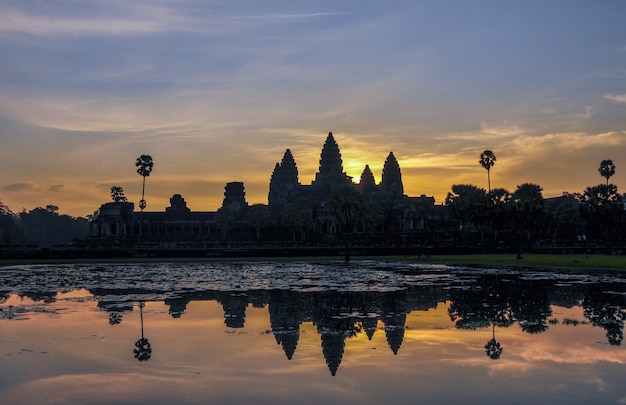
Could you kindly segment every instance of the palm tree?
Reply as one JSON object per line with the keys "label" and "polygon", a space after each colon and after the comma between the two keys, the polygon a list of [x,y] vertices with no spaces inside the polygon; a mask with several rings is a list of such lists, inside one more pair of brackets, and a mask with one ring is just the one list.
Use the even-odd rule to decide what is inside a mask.
{"label": "palm tree", "polygon": [[512,211],[511,204],[509,204],[512,197],[511,193],[506,188],[497,188],[492,190],[487,194],[489,219],[491,222],[494,233],[494,243],[497,243],[499,231],[505,229],[509,223],[510,224]]}
{"label": "palm tree", "polygon": [[589,187],[581,194],[577,196],[581,209],[581,213],[591,227],[601,228],[605,242],[608,243],[611,235],[615,232],[619,224],[623,209],[623,198],[619,192],[617,186],[613,184],[604,185],[600,184],[595,186]]}
{"label": "palm tree", "polygon": [[606,183],[608,186],[609,182],[609,178],[615,174],[616,167],[612,160],[608,159],[606,159],[601,162],[598,170],[601,175],[601,176],[606,178]]}
{"label": "palm tree", "polygon": [[513,217],[517,230],[525,232],[527,237],[528,247],[530,247],[534,231],[545,218],[546,203],[542,193],[542,187],[533,183],[525,183],[521,185],[518,185],[516,190],[511,197]]}
{"label": "palm tree", "polygon": [[235,218],[235,213],[232,208],[228,205],[219,208],[216,213],[216,221],[217,227],[221,230],[222,234],[223,241],[226,241],[228,235],[228,231],[232,228]]}
{"label": "palm tree", "polygon": [[261,231],[269,222],[270,217],[268,207],[263,204],[255,204],[250,207],[248,212],[250,223],[256,231],[257,242],[259,242],[261,238]]}
{"label": "palm tree", "polygon": [[141,240],[142,226],[142,217],[143,211],[146,206],[146,202],[144,198],[145,194],[145,185],[146,177],[149,176],[153,168],[153,158],[149,155],[142,155],[136,160],[137,173],[143,177],[142,192],[142,197],[139,204],[140,210],[140,224],[138,236],[138,244]]}
{"label": "palm tree", "polygon": [[474,227],[480,227],[481,233],[481,240],[483,235],[483,226],[485,221],[488,217],[488,205],[487,194],[485,190],[476,186],[469,184],[457,184],[452,186],[452,191],[447,194],[445,204],[450,207],[452,215],[461,221],[460,226],[466,230],[468,237]]}
{"label": "palm tree", "polygon": [[111,189],[111,197],[113,201],[117,203],[122,202],[127,202],[127,197],[125,196],[123,188],[118,186],[112,186]]}
{"label": "palm tree", "polygon": [[494,153],[490,150],[486,150],[481,153],[479,163],[480,163],[482,167],[486,169],[488,174],[488,192],[492,191],[491,190],[490,185],[490,169],[495,165],[496,157]]}
{"label": "palm tree", "polygon": [[299,231],[303,243],[306,239],[306,233],[314,226],[313,217],[313,207],[311,201],[306,198],[301,197],[287,205],[282,214],[282,224],[291,230],[293,243],[296,244],[296,235]]}
{"label": "palm tree", "polygon": [[357,188],[353,186],[347,186],[334,193],[329,202],[329,210],[331,214],[339,224],[341,224],[345,239],[345,262],[350,262],[350,256],[349,251],[350,247],[350,238],[354,230],[355,222],[363,217],[364,209],[364,205],[362,197]]}

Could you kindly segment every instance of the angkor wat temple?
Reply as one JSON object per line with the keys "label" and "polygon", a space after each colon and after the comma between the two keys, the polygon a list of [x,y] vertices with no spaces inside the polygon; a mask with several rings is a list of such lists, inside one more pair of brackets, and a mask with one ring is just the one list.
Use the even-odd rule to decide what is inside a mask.
{"label": "angkor wat temple", "polygon": [[[329,133],[321,153],[319,169],[311,185],[300,185],[296,163],[289,148],[285,153],[281,162],[276,165],[270,181],[269,202],[269,208],[274,215],[279,215],[286,207],[291,202],[301,198],[307,199],[319,208],[324,206],[331,198],[334,193],[345,187],[357,186],[366,201],[372,201],[401,203],[404,198],[404,192],[400,167],[394,155],[390,152],[384,164],[381,183],[376,186],[373,174],[367,164],[364,169],[359,183],[355,185],[352,178],[343,171],[343,164],[341,154],[333,135]],[[434,205],[434,199],[427,201]]]}
{"label": "angkor wat temple", "polygon": [[344,172],[340,148],[330,132],[321,151],[318,171],[310,185],[300,184],[296,161],[288,148],[270,176],[268,204],[247,204],[243,182],[226,183],[222,206],[216,211],[191,211],[181,194],[174,194],[164,212],[137,212],[133,202],[110,202],[102,205],[91,224],[91,240],[103,247],[132,246],[137,242],[140,228],[142,245],[166,248],[191,248],[221,245],[282,243],[319,246],[324,244],[333,245],[347,230],[330,208],[330,201],[342,190],[356,190],[366,209],[351,228],[356,243],[371,245],[403,243],[421,237],[435,226],[439,227],[447,221],[444,206],[436,206],[434,197],[410,197],[405,195],[400,167],[393,153],[389,153],[383,166],[381,182],[377,185],[368,164],[364,168],[358,184]]}

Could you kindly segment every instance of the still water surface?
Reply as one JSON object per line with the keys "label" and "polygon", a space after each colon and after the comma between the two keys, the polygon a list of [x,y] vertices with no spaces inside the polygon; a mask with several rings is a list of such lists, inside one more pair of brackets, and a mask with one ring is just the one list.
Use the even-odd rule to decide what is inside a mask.
{"label": "still water surface", "polygon": [[513,404],[543,403],[626,404],[626,351],[622,345],[626,305],[626,279],[611,274],[590,276],[519,269],[484,269],[378,261],[358,261],[348,265],[338,262],[236,262],[13,266],[0,268],[0,402],[4,404],[77,404],[334,403]]}

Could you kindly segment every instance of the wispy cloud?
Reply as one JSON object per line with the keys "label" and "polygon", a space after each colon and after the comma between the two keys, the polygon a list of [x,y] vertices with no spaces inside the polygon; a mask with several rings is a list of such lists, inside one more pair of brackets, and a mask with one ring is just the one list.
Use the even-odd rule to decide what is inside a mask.
{"label": "wispy cloud", "polygon": [[606,94],[602,96],[604,97],[604,98],[609,100],[622,103],[626,103],[626,94]]}
{"label": "wispy cloud", "polygon": [[[536,181],[549,191],[576,190],[597,179],[596,161],[612,157],[620,169],[625,163],[612,153],[624,146],[626,124],[620,110],[626,101],[621,87],[625,73],[613,54],[623,43],[624,24],[612,10],[596,21],[589,20],[590,5],[576,4],[566,18],[554,20],[558,26],[535,25],[529,36],[508,29],[508,20],[523,28],[537,16],[511,13],[510,6],[478,10],[489,24],[480,24],[448,6],[402,2],[389,6],[373,1],[322,2],[162,0],[67,0],[60,2],[0,1],[0,53],[6,56],[0,65],[0,170],[11,184],[0,188],[14,207],[52,203],[64,207],[82,198],[81,206],[95,207],[108,198],[107,186],[122,185],[134,199],[138,180],[132,163],[139,153],[151,153],[156,161],[150,209],[160,209],[174,192],[181,192],[192,206],[218,206],[223,196],[223,181],[244,180],[249,202],[266,202],[269,175],[287,147],[295,155],[302,183],[309,184],[318,168],[321,147],[328,131],[335,133],[344,158],[344,170],[356,177],[368,163],[378,180],[388,151],[393,151],[400,163],[408,195],[434,194],[440,202],[454,182],[486,185],[486,173],[477,163],[479,152],[490,147],[499,158],[491,176],[495,185],[512,188],[521,181]],[[575,47],[558,47],[552,34],[558,31],[563,38],[579,38],[579,22],[602,27]],[[493,38],[508,46],[494,54]]]}
{"label": "wispy cloud", "polygon": [[17,192],[34,191],[38,188],[37,184],[30,182],[21,182],[19,183],[14,183],[8,184],[2,187],[2,190],[6,192]]}
{"label": "wispy cloud", "polygon": [[120,35],[139,33],[153,33],[163,30],[164,26],[157,21],[151,21],[143,19],[121,18],[74,18],[40,15],[32,15],[26,14],[20,11],[7,8],[2,8],[0,18],[0,32],[9,32],[24,33],[34,35],[87,34],[97,34]]}
{"label": "wispy cloud", "polygon": [[[314,19],[336,16],[343,13],[334,12],[275,13],[271,11],[254,14],[236,13],[236,9],[230,12],[220,12],[207,5],[200,7],[196,5],[162,2],[151,3],[110,1],[107,8],[88,3],[84,12],[65,13],[60,7],[56,14],[53,7],[34,12],[32,8],[26,13],[26,8],[20,9],[7,6],[0,6],[0,32],[11,33],[21,33],[40,36],[51,35],[113,35],[118,36],[138,34],[152,34],[166,32],[191,32],[213,34],[240,32],[254,29],[260,26],[276,24],[297,23]],[[80,3],[76,9],[82,9],[85,3]]]}
{"label": "wispy cloud", "polygon": [[498,137],[507,137],[521,134],[525,131],[523,127],[518,123],[514,123],[504,122],[498,125],[496,125],[482,121],[481,124],[481,133]]}
{"label": "wispy cloud", "polygon": [[63,191],[66,188],[65,185],[61,184],[56,184],[48,187],[48,191],[52,192],[54,193]]}

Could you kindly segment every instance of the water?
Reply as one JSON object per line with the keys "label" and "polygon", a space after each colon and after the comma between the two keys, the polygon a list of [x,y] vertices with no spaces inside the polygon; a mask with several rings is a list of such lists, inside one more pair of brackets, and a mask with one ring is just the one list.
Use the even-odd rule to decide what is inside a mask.
{"label": "water", "polygon": [[0,399],[3,404],[72,404],[339,403],[508,404],[549,403],[626,403],[626,351],[622,343],[626,306],[626,278],[609,274],[589,275],[506,269],[478,269],[387,261],[358,261],[348,265],[338,262],[232,262],[11,266],[0,268]]}

